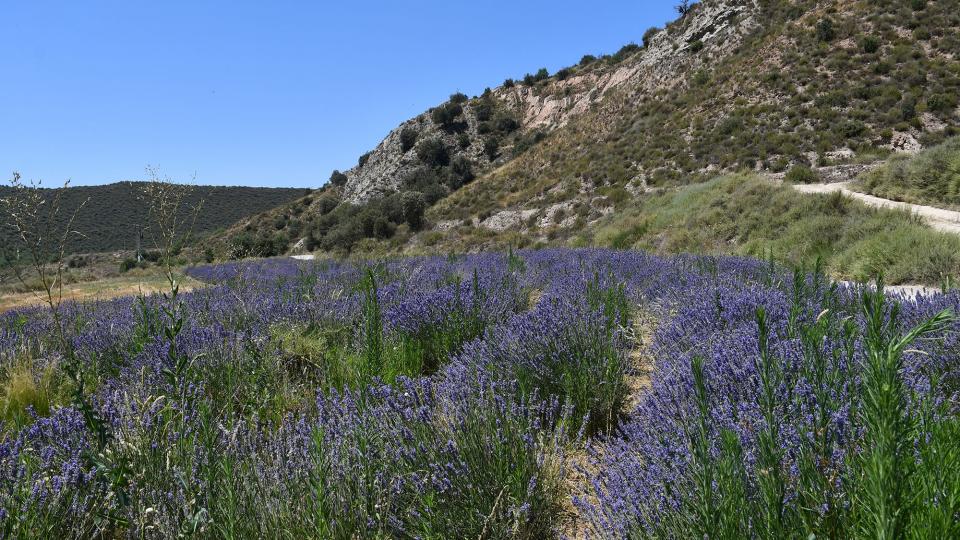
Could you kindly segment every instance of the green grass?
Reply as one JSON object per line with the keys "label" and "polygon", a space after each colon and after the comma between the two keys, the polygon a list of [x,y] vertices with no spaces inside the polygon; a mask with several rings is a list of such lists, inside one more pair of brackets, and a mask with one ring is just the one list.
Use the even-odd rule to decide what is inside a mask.
{"label": "green grass", "polygon": [[948,208],[960,209],[960,136],[930,148],[914,156],[897,156],[881,167],[866,174],[858,181],[857,186],[859,190],[881,197],[913,203]]}
{"label": "green grass", "polygon": [[66,400],[65,382],[54,364],[42,368],[34,366],[32,360],[22,359],[13,362],[0,371],[0,420],[7,422],[15,429],[31,423],[30,409],[38,416],[43,417],[48,415],[52,407],[64,404]]}
{"label": "green grass", "polygon": [[737,174],[644,199],[636,206],[611,216],[576,239],[577,243],[619,248],[641,248],[663,253],[695,252],[717,254],[738,254],[767,257],[795,265],[809,264],[821,257],[828,269],[836,278],[863,279],[882,273],[889,283],[920,283],[939,285],[946,276],[960,276],[960,237],[934,231],[906,212],[871,208],[840,194],[820,195],[800,194],[787,187],[773,185],[753,176]]}

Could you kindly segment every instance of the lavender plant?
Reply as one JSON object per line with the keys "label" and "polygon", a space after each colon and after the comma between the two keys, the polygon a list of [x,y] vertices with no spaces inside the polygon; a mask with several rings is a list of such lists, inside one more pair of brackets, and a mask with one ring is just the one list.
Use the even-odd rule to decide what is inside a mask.
{"label": "lavender plant", "polygon": [[[0,424],[0,537],[63,536],[67,537],[552,538],[576,529],[601,538],[660,537],[956,536],[960,495],[960,455],[955,405],[960,383],[958,322],[940,312],[960,309],[960,293],[911,298],[848,286],[833,286],[822,275],[791,272],[747,258],[658,257],[636,252],[549,249],[539,251],[393,259],[375,263],[270,259],[191,268],[188,273],[209,286],[169,295],[60,306],[67,341],[87,374],[86,400],[110,435],[105,445],[74,401],[27,413],[19,424]],[[40,359],[64,354],[48,311],[26,309],[0,315],[0,363],[27,353]],[[630,385],[633,316],[637,307],[659,319],[644,352],[652,363],[650,386]]]}

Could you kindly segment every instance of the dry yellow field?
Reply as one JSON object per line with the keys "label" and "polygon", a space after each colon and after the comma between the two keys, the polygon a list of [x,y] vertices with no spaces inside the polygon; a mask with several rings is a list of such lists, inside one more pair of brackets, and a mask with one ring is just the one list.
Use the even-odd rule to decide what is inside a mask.
{"label": "dry yellow field", "polygon": [[[161,273],[151,273],[143,275],[128,275],[104,278],[99,280],[70,283],[63,286],[63,301],[94,301],[143,294],[148,295],[158,293],[168,289],[167,279]],[[13,309],[46,304],[46,300],[42,291],[22,292],[9,292],[0,290],[0,313]],[[186,292],[203,286],[203,283],[183,275],[178,275],[177,278],[180,282],[180,292]]]}

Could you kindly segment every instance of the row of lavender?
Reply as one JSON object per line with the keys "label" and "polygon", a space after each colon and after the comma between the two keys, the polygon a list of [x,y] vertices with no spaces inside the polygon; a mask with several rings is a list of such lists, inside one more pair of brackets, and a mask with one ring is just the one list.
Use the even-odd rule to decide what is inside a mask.
{"label": "row of lavender", "polygon": [[888,296],[875,288],[839,287],[820,276],[797,273],[787,282],[744,281],[736,268],[719,269],[716,282],[686,295],[661,322],[652,345],[657,364],[651,390],[614,436],[597,440],[591,446],[591,485],[575,498],[594,536],[605,538],[644,537],[776,538],[799,537],[877,537],[950,538],[960,536],[960,423],[957,419],[960,378],[960,327],[954,314],[960,311],[959,291],[927,297]]}
{"label": "row of lavender", "polygon": [[[714,536],[719,526],[773,536],[773,526],[745,513],[733,520],[720,511],[737,501],[733,494],[705,502],[700,476],[705,458],[726,464],[737,451],[745,467],[736,471],[741,506],[758,506],[765,492],[757,473],[774,457],[781,473],[781,529],[841,533],[856,491],[844,482],[864,435],[856,405],[866,348],[860,291],[833,290],[811,277],[792,281],[778,269],[746,258],[658,258],[640,253],[597,250],[547,250],[522,253],[392,260],[370,265],[274,260],[194,268],[190,274],[213,285],[186,295],[65,306],[66,346],[51,338],[55,321],[43,309],[7,313],[0,318],[0,358],[8,379],[25,369],[33,380],[36,397],[5,408],[0,446],[0,532],[4,537],[93,536],[169,537],[181,534],[220,537],[547,537],[580,525],[597,537],[667,535],[696,527]],[[909,390],[949,401],[958,349],[953,330],[938,327],[937,340],[911,345],[924,353],[906,353]],[[631,319],[637,306],[659,317],[652,387],[635,411],[626,410],[635,339]],[[906,301],[897,328],[904,328],[960,301],[956,295]],[[587,449],[593,455],[586,485],[571,487],[571,453]],[[77,394],[75,381],[55,375],[70,356],[79,359],[84,392]],[[772,413],[783,420],[775,451],[765,440],[764,420]],[[757,325],[757,307],[765,309],[764,325]],[[800,452],[815,438],[817,453]],[[800,474],[815,456],[814,473]],[[726,476],[714,473],[711,487]]]}

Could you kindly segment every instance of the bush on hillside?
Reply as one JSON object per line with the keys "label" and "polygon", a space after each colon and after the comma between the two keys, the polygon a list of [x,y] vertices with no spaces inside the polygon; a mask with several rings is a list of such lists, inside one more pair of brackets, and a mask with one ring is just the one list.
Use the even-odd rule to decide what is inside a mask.
{"label": "bush on hillside", "polygon": [[816,23],[815,32],[817,40],[821,42],[829,42],[833,40],[835,36],[835,33],[833,21],[829,18],[822,18]]}
{"label": "bush on hillside", "polygon": [[491,119],[493,115],[494,109],[493,105],[489,99],[483,99],[476,102],[472,107],[475,116],[478,122],[485,122]]}
{"label": "bush on hillside", "polygon": [[447,184],[451,190],[455,190],[472,181],[475,177],[473,170],[473,165],[470,160],[462,156],[458,156],[451,162],[451,174]]}
{"label": "bush on hillside", "polygon": [[408,126],[401,129],[400,138],[401,150],[404,154],[414,147],[419,134],[418,129]]}
{"label": "bush on hillside", "polygon": [[493,161],[499,154],[499,140],[494,137],[489,137],[484,142],[484,147],[483,151],[490,161]]}
{"label": "bush on hillside", "polygon": [[504,134],[508,134],[518,129],[520,125],[516,118],[510,113],[505,111],[501,111],[493,118],[493,128],[497,131]]}
{"label": "bush on hillside", "polygon": [[359,157],[358,160],[358,166],[362,168],[367,162],[371,156],[373,152],[367,152]]}
{"label": "bush on hillside", "polygon": [[421,141],[417,148],[417,155],[420,161],[426,165],[433,167],[442,167],[449,164],[450,158],[448,150],[443,141],[437,138],[432,138]]}
{"label": "bush on hillside", "polygon": [[529,74],[529,73],[524,76],[523,83],[528,86],[532,86],[542,81],[549,79],[550,75],[548,70],[545,68],[541,68],[534,74]]}
{"label": "bush on hillside", "polygon": [[880,46],[880,41],[874,36],[867,35],[863,37],[860,42],[861,49],[864,53],[871,54],[875,53],[879,50]]}
{"label": "bush on hillside", "polygon": [[457,124],[457,120],[463,112],[462,106],[458,103],[448,102],[433,109],[431,113],[431,119],[438,125],[446,129],[452,128]]}
{"label": "bush on hillside", "polygon": [[644,33],[642,37],[642,42],[644,47],[648,47],[654,36],[660,32],[660,28],[656,27],[649,27]]}
{"label": "bush on hillside", "polygon": [[401,195],[401,205],[403,218],[410,227],[414,230],[419,230],[423,222],[423,217],[427,207],[427,202],[423,193],[415,192],[406,192]]}
{"label": "bush on hillside", "polygon": [[437,185],[443,182],[436,169],[429,167],[421,166],[405,174],[401,180],[401,185],[404,190],[423,192],[430,186]]}
{"label": "bush on hillside", "polygon": [[627,57],[641,49],[641,47],[634,43],[630,43],[620,48],[611,58],[610,61],[613,63],[619,63]]}
{"label": "bush on hillside", "polygon": [[953,138],[911,157],[896,157],[880,167],[864,175],[859,181],[860,189],[876,196],[913,203],[944,207],[960,207],[960,138]]}
{"label": "bush on hillside", "polygon": [[820,180],[819,174],[814,170],[808,166],[804,165],[795,165],[785,174],[785,181],[795,184],[805,184],[818,183]]}
{"label": "bush on hillside", "polygon": [[348,180],[347,176],[338,170],[334,170],[331,174],[329,182],[335,186],[342,186],[346,184]]}

